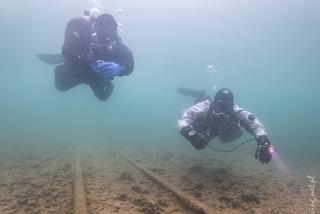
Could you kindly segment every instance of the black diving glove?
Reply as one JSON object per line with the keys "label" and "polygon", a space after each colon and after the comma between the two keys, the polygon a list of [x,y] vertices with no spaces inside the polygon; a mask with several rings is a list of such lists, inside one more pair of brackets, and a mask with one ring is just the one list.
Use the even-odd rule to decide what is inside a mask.
{"label": "black diving glove", "polygon": [[274,147],[270,142],[269,138],[265,135],[261,136],[260,136],[256,139],[257,143],[257,149],[255,154],[255,158],[259,160],[261,163],[265,163],[266,164],[270,162],[272,157],[272,152],[274,151]]}
{"label": "black diving glove", "polygon": [[191,126],[187,126],[189,127],[186,127],[181,130],[181,134],[191,143],[194,148],[198,150],[205,149],[207,145],[210,140],[210,136],[207,135],[200,132],[195,131],[193,127]]}

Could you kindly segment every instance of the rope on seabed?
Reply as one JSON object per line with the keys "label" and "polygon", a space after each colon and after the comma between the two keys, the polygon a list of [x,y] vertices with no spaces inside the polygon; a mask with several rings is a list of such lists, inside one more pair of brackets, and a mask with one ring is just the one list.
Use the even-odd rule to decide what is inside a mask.
{"label": "rope on seabed", "polygon": [[168,182],[162,179],[158,176],[152,172],[146,169],[141,166],[136,162],[129,158],[125,155],[121,153],[120,154],[120,155],[132,164],[148,178],[158,185],[172,194],[176,199],[176,200],[180,203],[185,207],[192,211],[196,214],[213,214],[213,210],[212,212],[208,207],[192,196],[183,192]]}
{"label": "rope on seabed", "polygon": [[80,161],[80,156],[78,151],[76,151],[76,158],[75,169],[74,186],[74,190],[73,188],[74,194],[73,198],[74,202],[74,213],[77,214],[88,214],[87,204],[86,199],[85,193],[84,186],[82,171]]}

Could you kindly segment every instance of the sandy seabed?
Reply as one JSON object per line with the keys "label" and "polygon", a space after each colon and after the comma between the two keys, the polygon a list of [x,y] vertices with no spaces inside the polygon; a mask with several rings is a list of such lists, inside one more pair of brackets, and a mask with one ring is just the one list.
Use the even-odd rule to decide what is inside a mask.
{"label": "sandy seabed", "polygon": [[0,156],[0,214],[10,213],[14,214],[27,213],[72,213],[72,199],[73,171],[72,167],[73,163],[74,155],[69,148],[62,147],[58,148],[50,147],[33,149],[16,146],[14,147],[1,149]]}
{"label": "sandy seabed", "polygon": [[[76,151],[79,151],[88,212],[93,214],[104,213],[121,213],[130,214],[143,213],[148,214],[193,213],[178,203],[173,196],[147,178],[122,156],[120,152],[126,155],[144,167],[175,186],[186,194],[191,195],[212,210],[213,213],[268,213],[272,214],[295,213],[299,214],[310,213],[310,199],[309,180],[304,176],[283,174],[273,163],[266,165],[261,164],[248,155],[241,156],[237,153],[229,154],[217,154],[210,151],[203,151],[199,152],[191,149],[180,150],[176,149],[147,149],[143,147],[131,149],[125,148],[115,148],[107,145],[79,146],[77,150],[74,145],[58,145],[54,146],[42,146],[22,148],[18,146],[6,147],[0,151],[0,214],[33,213],[74,213],[73,201],[74,197],[73,187]],[[320,195],[317,189],[315,194]]]}

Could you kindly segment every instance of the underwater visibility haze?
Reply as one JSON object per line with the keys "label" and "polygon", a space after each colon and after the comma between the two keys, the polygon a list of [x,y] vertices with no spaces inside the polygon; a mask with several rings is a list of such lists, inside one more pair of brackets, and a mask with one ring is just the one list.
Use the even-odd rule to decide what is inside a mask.
{"label": "underwater visibility haze", "polygon": [[[29,0],[25,1],[1,1],[0,97],[0,166],[2,170],[11,170],[0,181],[0,188],[10,188],[9,175],[23,180],[24,174],[16,174],[24,153],[38,151],[35,156],[43,157],[42,150],[57,157],[63,154],[58,148],[63,147],[72,150],[77,145],[84,148],[83,161],[88,161],[87,165],[83,163],[85,183],[93,178],[95,173],[89,173],[90,168],[99,163],[94,161],[95,156],[106,157],[110,148],[126,151],[151,153],[157,155],[157,151],[195,154],[197,158],[211,163],[209,158],[218,158],[225,164],[232,167],[233,160],[242,164],[243,169],[258,168],[268,175],[267,169],[276,169],[268,174],[278,173],[277,169],[288,172],[300,182],[308,184],[309,180],[306,176],[313,176],[320,181],[319,130],[320,125],[319,100],[320,84],[320,2],[315,0],[258,1],[254,0],[178,0],[174,1],[120,0],[116,1],[58,0]],[[57,91],[54,84],[54,65],[46,65],[35,56],[40,53],[60,53],[64,38],[65,27],[71,18],[83,15],[83,11],[94,8],[113,15],[119,24],[118,30],[123,43],[132,50],[135,64],[132,74],[114,79],[114,90],[110,98],[104,102],[97,99],[89,86],[83,84],[64,92]],[[219,88],[230,88],[235,96],[235,103],[254,113],[265,126],[272,143],[277,147],[281,167],[277,168],[275,159],[268,165],[263,165],[254,159],[255,143],[251,142],[230,153],[222,154],[210,150],[196,151],[177,131],[177,121],[184,109],[188,108],[193,104],[193,100],[178,93],[180,87],[203,89],[212,97]],[[0,213],[10,213],[15,209],[7,204],[21,203],[15,211],[22,213],[32,213],[19,207],[23,202],[4,201],[4,196],[0,194]],[[247,135],[230,145],[223,145],[217,140],[213,140],[213,144],[220,148],[232,148],[251,136]],[[104,213],[100,209],[88,207],[90,213]],[[67,205],[63,205],[58,213],[68,213]],[[225,209],[225,213],[233,213],[231,209],[238,209],[234,207]],[[126,213],[125,209],[119,205],[119,213]],[[171,159],[171,163],[179,169],[178,163]],[[308,194],[309,189],[306,185],[301,188]],[[117,171],[123,171],[125,167],[120,164]],[[90,150],[98,151],[97,155],[89,154]],[[93,204],[99,200],[88,197]],[[304,208],[308,214],[309,206],[307,202]],[[5,164],[17,164],[10,169]],[[96,177],[95,182],[104,182]],[[40,213],[47,213],[44,207]],[[96,183],[91,188],[98,188]],[[200,200],[206,201],[201,195]]]}

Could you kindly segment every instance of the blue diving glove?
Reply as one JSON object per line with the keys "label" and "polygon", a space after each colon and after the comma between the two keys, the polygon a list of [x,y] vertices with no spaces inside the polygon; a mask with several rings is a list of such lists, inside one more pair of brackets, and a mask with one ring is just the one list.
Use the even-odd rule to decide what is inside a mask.
{"label": "blue diving glove", "polygon": [[100,76],[104,77],[105,78],[112,78],[116,76],[121,74],[125,67],[119,64],[112,62],[106,62],[102,60],[99,60],[97,61],[91,65],[92,71]]}

